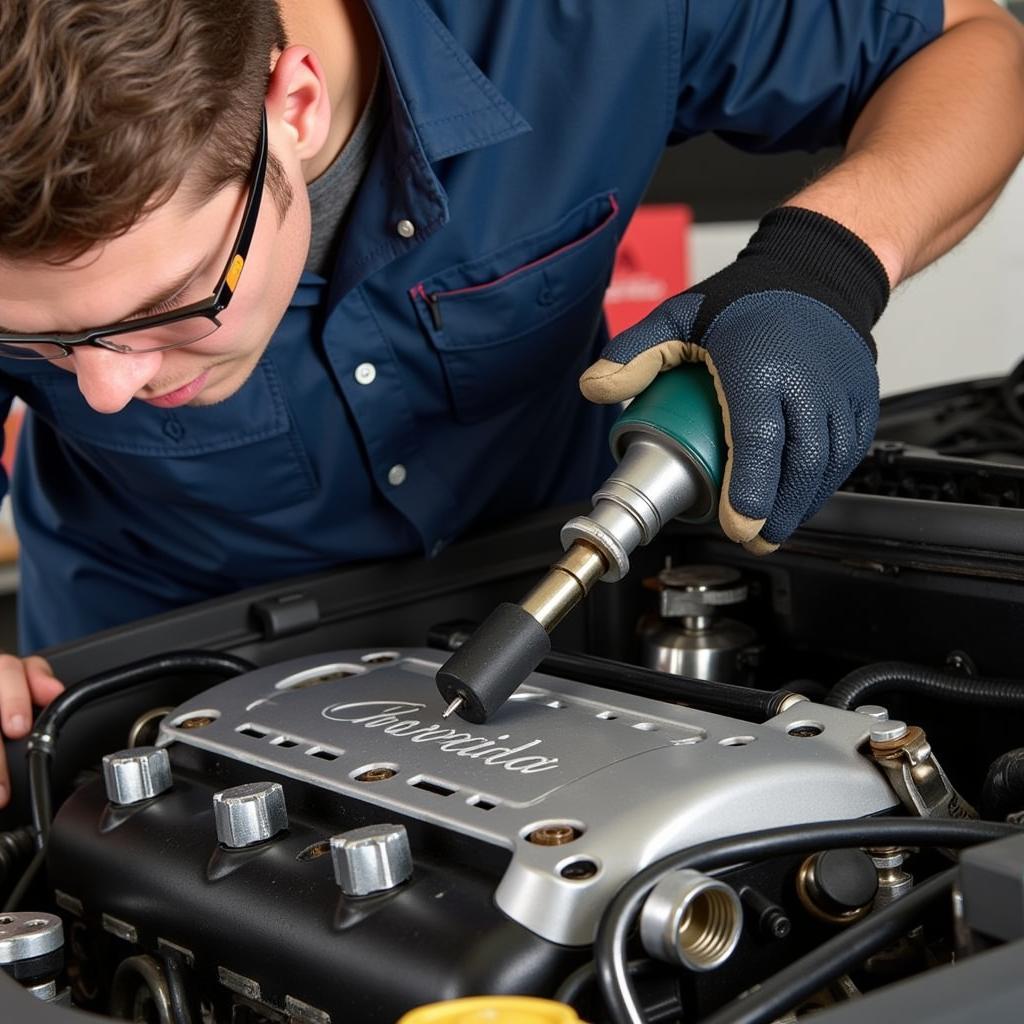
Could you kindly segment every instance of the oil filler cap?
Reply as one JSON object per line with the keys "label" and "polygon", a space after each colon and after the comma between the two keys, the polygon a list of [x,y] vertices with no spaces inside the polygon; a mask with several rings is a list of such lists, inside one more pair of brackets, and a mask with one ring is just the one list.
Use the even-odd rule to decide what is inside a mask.
{"label": "oil filler cap", "polygon": [[562,1003],[539,998],[512,996],[480,996],[453,1000],[428,1005],[409,1012],[400,1019],[398,1024],[583,1024],[572,1008]]}

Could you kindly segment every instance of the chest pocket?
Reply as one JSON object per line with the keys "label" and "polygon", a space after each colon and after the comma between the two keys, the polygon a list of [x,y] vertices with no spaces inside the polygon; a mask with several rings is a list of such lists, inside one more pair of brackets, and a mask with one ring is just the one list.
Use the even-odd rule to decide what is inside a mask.
{"label": "chest pocket", "polygon": [[57,369],[31,380],[44,400],[37,410],[109,484],[153,503],[242,513],[258,513],[289,506],[313,494],[318,486],[308,456],[293,425],[282,388],[273,364],[264,358],[241,390],[223,402],[205,407],[161,409],[134,400],[121,412],[110,415],[96,413],[82,398],[73,375]]}
{"label": "chest pocket", "polygon": [[421,323],[441,360],[457,418],[467,424],[487,418],[544,387],[545,378],[562,379],[568,369],[593,355],[588,351],[600,317],[602,297],[614,262],[619,207],[614,193],[604,193],[583,203],[549,229],[471,262],[457,265],[419,283],[410,292]]}

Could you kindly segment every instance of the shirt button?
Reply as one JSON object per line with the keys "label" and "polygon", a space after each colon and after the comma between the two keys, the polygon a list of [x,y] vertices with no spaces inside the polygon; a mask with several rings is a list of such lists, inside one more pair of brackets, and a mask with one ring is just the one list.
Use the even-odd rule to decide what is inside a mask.
{"label": "shirt button", "polygon": [[405,466],[401,464],[396,464],[391,467],[388,472],[387,477],[389,484],[396,487],[402,485],[406,479],[407,473]]}
{"label": "shirt button", "polygon": [[409,239],[413,237],[416,229],[414,223],[407,219],[402,219],[397,224],[396,229],[398,234],[403,238]]}
{"label": "shirt button", "polygon": [[366,362],[359,365],[356,369],[354,375],[356,381],[362,385],[368,385],[373,383],[376,377],[376,367],[371,363]]}

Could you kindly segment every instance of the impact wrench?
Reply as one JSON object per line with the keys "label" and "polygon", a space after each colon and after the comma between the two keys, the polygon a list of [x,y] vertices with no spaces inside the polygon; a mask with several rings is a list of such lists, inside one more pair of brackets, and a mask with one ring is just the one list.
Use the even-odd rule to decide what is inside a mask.
{"label": "impact wrench", "polygon": [[501,603],[437,672],[436,684],[447,705],[443,718],[455,713],[474,724],[487,721],[550,651],[550,631],[585,597],[596,581],[617,582],[629,572],[629,556],[636,547],[650,543],[666,523],[673,519],[702,524],[715,518],[726,457],[726,448],[720,410],[711,375],[702,364],[691,364],[663,373],[629,405],[611,429],[610,442],[619,466],[594,495],[592,513],[571,519],[561,529],[562,556],[519,604]]}

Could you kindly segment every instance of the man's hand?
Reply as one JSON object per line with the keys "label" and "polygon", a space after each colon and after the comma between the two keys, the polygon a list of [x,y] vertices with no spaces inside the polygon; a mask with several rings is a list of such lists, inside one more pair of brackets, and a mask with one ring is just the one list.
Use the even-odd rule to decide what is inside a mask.
{"label": "man's hand", "polygon": [[833,220],[807,210],[787,206],[769,214],[735,264],[661,305],[644,320],[616,337],[580,380],[581,391],[593,402],[618,402],[642,392],[659,373],[685,362],[703,361],[714,377],[729,449],[718,516],[726,535],[757,553],[771,552],[795,529],[818,510],[857,465],[870,444],[877,421],[879,386],[870,331],[888,299],[889,284],[885,269],[865,242]]}
{"label": "man's hand", "polygon": [[[31,729],[33,717],[32,705],[45,706],[64,690],[64,685],[55,678],[47,661],[40,656],[31,656],[23,659],[7,654],[0,654],[0,732],[4,738],[17,739],[23,738]],[[2,741],[0,739],[0,808],[5,807],[10,798],[9,774]]]}

